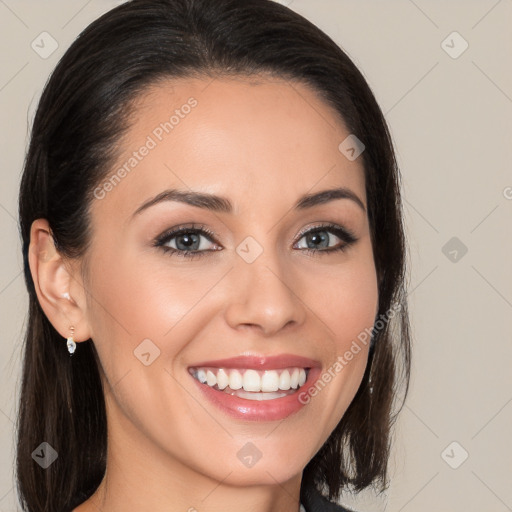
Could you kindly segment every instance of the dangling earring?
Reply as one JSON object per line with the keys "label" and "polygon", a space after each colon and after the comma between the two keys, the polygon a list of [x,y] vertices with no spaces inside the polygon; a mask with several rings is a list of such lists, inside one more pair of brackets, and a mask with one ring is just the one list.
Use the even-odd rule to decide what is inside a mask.
{"label": "dangling earring", "polygon": [[76,348],[76,344],[73,338],[74,336],[74,328],[72,325],[70,328],[71,334],[67,339],[67,347],[70,354],[70,356],[75,352]]}

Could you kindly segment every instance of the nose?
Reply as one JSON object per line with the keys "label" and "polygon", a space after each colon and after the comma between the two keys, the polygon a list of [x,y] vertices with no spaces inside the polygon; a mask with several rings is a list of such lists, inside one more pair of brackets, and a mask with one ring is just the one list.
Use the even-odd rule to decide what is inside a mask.
{"label": "nose", "polygon": [[304,323],[306,316],[306,306],[303,299],[300,295],[300,283],[290,268],[284,270],[282,261],[279,265],[276,258],[271,258],[267,252],[251,264],[239,259],[231,275],[233,291],[225,311],[225,317],[228,324],[234,329],[238,330],[251,328],[259,331],[265,336],[271,336],[286,328],[296,328]]}

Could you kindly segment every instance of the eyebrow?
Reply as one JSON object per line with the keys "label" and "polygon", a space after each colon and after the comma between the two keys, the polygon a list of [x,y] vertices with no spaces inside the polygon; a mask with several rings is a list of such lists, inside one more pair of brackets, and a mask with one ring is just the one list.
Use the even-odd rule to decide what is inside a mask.
{"label": "eyebrow", "polygon": [[[233,213],[233,206],[230,200],[224,197],[216,195],[191,191],[184,191],[176,189],[168,189],[145,202],[134,212],[133,217],[141,213],[151,207],[159,203],[170,201],[181,202],[193,206],[220,213]],[[344,187],[324,190],[317,193],[302,195],[295,204],[292,209],[300,211],[330,202],[334,200],[343,199],[347,199],[355,202],[366,214],[366,209],[361,199],[351,190]]]}

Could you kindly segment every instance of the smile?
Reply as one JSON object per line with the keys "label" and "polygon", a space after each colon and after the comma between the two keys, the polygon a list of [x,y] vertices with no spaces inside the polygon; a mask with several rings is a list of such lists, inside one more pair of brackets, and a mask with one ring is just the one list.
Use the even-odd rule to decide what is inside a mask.
{"label": "smile", "polygon": [[188,372],[198,381],[217,391],[249,400],[271,400],[281,398],[294,393],[306,382],[310,368],[292,367],[268,370],[243,369],[204,367],[191,367]]}
{"label": "smile", "polygon": [[198,388],[204,401],[235,419],[243,421],[280,421],[304,409],[304,401],[300,401],[301,388],[308,388],[320,377],[322,365],[319,361],[306,357],[290,354],[260,355],[246,354],[224,359],[196,361],[187,368],[192,381]]}

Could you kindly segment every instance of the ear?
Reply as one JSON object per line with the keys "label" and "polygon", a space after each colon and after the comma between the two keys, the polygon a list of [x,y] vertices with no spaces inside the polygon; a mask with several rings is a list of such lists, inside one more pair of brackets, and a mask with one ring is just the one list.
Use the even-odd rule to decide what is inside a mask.
{"label": "ear", "polygon": [[38,219],[33,222],[31,227],[28,259],[33,281],[39,302],[47,318],[62,337],[66,338],[71,335],[70,327],[74,327],[74,338],[76,342],[87,340],[93,336],[87,321],[86,300],[83,284],[79,273],[69,260],[63,259],[56,249],[47,219]]}

